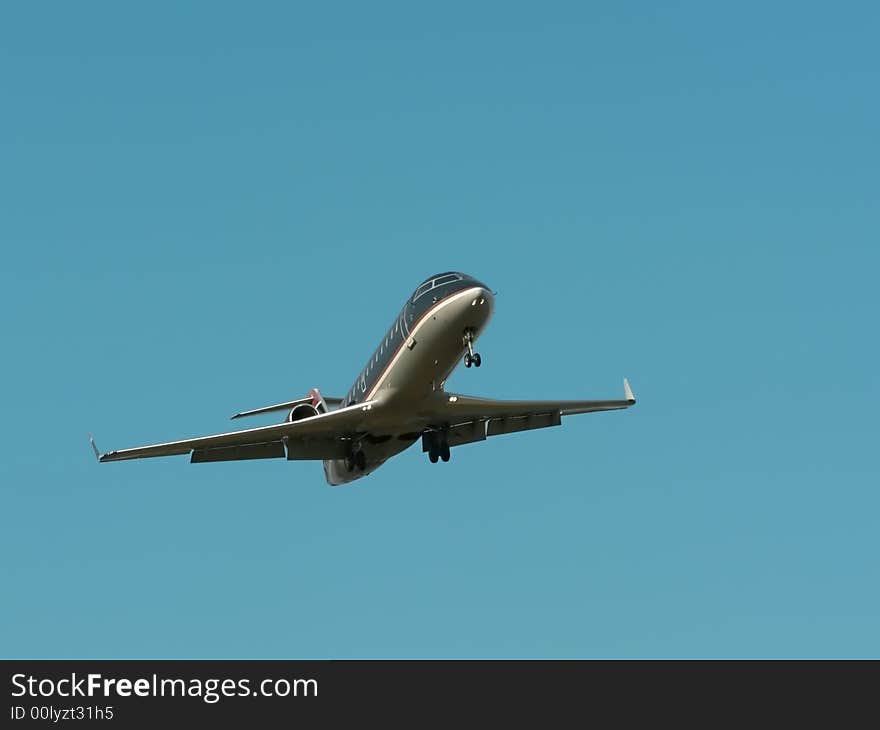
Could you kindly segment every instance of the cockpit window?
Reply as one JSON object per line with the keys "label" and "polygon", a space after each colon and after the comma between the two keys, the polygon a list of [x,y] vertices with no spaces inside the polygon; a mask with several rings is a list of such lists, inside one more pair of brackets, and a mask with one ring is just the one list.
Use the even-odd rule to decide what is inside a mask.
{"label": "cockpit window", "polygon": [[434,286],[436,287],[453,282],[461,280],[461,276],[457,274],[448,274],[450,275],[441,276],[434,280]]}
{"label": "cockpit window", "polygon": [[413,295],[412,302],[414,302],[422,296],[430,291],[434,288],[448,284],[455,281],[459,281],[463,279],[462,275],[455,273],[449,273],[437,277],[422,284]]}
{"label": "cockpit window", "polygon": [[428,292],[432,288],[433,284],[433,280],[420,286],[416,291],[413,297],[413,302]]}

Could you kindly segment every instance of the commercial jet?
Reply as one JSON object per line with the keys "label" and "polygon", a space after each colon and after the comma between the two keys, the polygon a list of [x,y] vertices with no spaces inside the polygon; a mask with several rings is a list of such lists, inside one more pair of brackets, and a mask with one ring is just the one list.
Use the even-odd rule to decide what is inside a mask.
{"label": "commercial jet", "polygon": [[559,425],[563,416],[628,408],[637,402],[625,378],[623,400],[498,400],[451,393],[445,390],[446,380],[461,360],[467,368],[481,366],[483,360],[473,347],[494,313],[494,295],[487,285],[461,272],[444,272],[428,278],[417,287],[344,397],[323,397],[316,387],[304,398],[236,413],[233,419],[284,411],[288,413],[281,423],[208,436],[100,453],[90,435],[92,447],[100,463],[149,457],[191,454],[191,463],[273,458],[322,461],[326,480],[331,485],[341,485],[366,476],[419,440],[431,463],[450,461],[450,448],[484,440],[488,437]]}

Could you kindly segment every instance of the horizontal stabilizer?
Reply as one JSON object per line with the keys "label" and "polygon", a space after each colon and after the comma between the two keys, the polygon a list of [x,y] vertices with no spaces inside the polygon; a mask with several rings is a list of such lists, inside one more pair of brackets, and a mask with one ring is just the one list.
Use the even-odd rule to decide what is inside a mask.
{"label": "horizontal stabilizer", "polygon": [[[289,410],[298,405],[305,404],[310,404],[315,405],[315,396],[311,393],[309,396],[291,401],[263,407],[251,410],[240,412],[232,416],[231,420],[273,412]],[[328,406],[338,407],[343,403],[343,398],[323,397],[324,403]]]}
{"label": "horizontal stabilizer", "polygon": [[306,397],[291,401],[272,405],[250,410],[237,413],[231,417],[231,420],[251,416],[280,411],[288,410],[298,405],[312,403],[311,397]]}

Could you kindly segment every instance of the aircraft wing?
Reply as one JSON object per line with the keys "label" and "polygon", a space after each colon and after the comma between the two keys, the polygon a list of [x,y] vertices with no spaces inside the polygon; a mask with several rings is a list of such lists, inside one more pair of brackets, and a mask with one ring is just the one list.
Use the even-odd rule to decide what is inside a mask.
{"label": "aircraft wing", "polygon": [[[442,400],[434,401],[429,418],[432,430],[445,429],[450,447],[483,440],[489,436],[560,425],[562,416],[630,408],[636,401],[628,382],[624,378],[624,398],[615,400],[525,400],[507,401],[445,393]],[[423,438],[423,450],[427,450],[429,442]]]}
{"label": "aircraft wing", "polygon": [[444,416],[448,416],[453,423],[478,419],[512,418],[558,412],[561,416],[611,410],[624,409],[634,405],[636,401],[629,384],[625,378],[624,383],[624,399],[614,400],[539,400],[535,401],[525,400],[508,401],[452,394],[447,394],[445,406],[441,410]]}
{"label": "aircraft wing", "polygon": [[89,436],[99,462],[104,462],[192,453],[192,462],[219,461],[261,458],[315,459],[342,458],[347,452],[347,441],[367,429],[373,403],[369,401],[296,421],[213,435],[112,451],[101,454]]}

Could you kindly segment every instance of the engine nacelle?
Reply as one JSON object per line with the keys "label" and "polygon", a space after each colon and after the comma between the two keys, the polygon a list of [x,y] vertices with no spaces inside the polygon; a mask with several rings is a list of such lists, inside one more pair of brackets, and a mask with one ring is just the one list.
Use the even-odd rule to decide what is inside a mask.
{"label": "engine nacelle", "polygon": [[315,406],[307,403],[301,403],[292,408],[287,417],[287,421],[291,422],[300,420],[318,415],[319,411]]}

